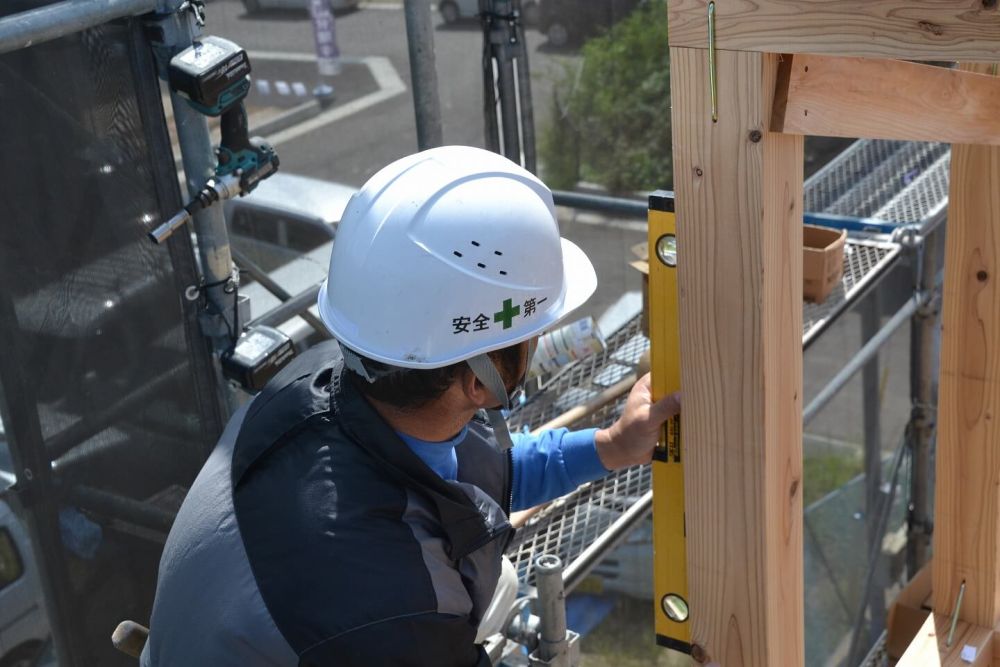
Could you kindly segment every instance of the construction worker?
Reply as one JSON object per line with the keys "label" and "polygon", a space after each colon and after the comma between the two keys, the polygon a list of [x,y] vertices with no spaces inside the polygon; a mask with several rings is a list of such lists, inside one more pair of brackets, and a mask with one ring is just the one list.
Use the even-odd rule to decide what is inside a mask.
{"label": "construction worker", "polygon": [[594,269],[582,250],[559,236],[551,193],[535,176],[495,153],[467,147],[444,147],[408,156],[381,170],[353,197],[337,230],[328,279],[319,295],[319,314],[337,340],[311,348],[275,377],[257,397],[234,416],[186,498],[165,545],[143,666],[325,666],[424,665],[436,667],[489,666],[481,640],[499,629],[512,601],[512,567],[501,558],[513,535],[509,513],[555,498],[612,470],[649,461],[662,422],[679,410],[677,397],[651,402],[648,375],[634,386],[621,417],[609,428],[509,436],[499,408],[509,408],[528,368],[534,340],[582,304],[597,287]]}

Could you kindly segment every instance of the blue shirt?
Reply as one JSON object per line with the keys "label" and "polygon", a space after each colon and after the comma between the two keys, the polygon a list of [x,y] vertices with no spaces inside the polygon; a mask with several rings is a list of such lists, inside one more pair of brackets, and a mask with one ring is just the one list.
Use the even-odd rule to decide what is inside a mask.
{"label": "blue shirt", "polygon": [[[526,509],[567,494],[582,484],[606,476],[608,472],[601,463],[595,447],[596,428],[574,431],[563,428],[543,432],[537,435],[512,433],[513,449],[513,511]],[[433,470],[445,480],[456,480],[458,466],[455,448],[466,438],[468,426],[452,439],[442,442],[431,442],[418,439],[403,433],[398,433],[404,442]]]}

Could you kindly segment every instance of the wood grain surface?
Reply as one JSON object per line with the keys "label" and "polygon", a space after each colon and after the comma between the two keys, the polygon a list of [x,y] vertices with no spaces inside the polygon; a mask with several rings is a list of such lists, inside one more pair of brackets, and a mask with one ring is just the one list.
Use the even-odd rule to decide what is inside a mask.
{"label": "wood grain surface", "polygon": [[968,582],[959,618],[992,629],[1000,620],[1000,288],[1000,147],[954,145],[952,152],[949,213],[947,231],[941,346],[933,571],[934,609],[939,614],[951,614],[962,579]]}
{"label": "wood grain surface", "polygon": [[1000,145],[1000,77],[895,60],[804,55],[789,55],[782,63],[771,126],[772,130],[806,135]]}
{"label": "wood grain surface", "polygon": [[[918,60],[1000,60],[1000,7],[992,0],[716,0],[716,39],[718,49],[781,53],[804,53]],[[669,0],[669,38],[672,46],[706,48],[708,35],[707,18],[708,0]]]}
{"label": "wood grain surface", "polygon": [[[994,631],[959,620],[956,626],[951,645],[946,645],[951,625],[950,616],[930,613],[895,667],[992,667],[994,658],[993,643]],[[962,661],[961,654],[964,646],[973,646],[976,650],[976,658],[971,662]]]}
{"label": "wood grain surface", "polygon": [[727,666],[761,667],[804,664],[801,457],[802,407],[802,137],[767,132],[777,67],[777,56],[725,51],[718,53],[719,122],[711,122],[708,66],[704,50],[671,47],[671,78],[674,166],[677,211],[685,467],[687,550],[693,641],[702,651],[698,657]]}

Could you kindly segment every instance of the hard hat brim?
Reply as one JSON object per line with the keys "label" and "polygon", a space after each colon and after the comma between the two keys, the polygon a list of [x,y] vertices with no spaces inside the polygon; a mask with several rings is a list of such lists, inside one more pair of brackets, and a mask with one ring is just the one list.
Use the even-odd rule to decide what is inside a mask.
{"label": "hard hat brim", "polygon": [[596,290],[598,282],[595,269],[587,256],[577,245],[565,238],[560,238],[563,257],[564,283],[566,291],[562,313],[554,324],[564,319],[588,300]]}

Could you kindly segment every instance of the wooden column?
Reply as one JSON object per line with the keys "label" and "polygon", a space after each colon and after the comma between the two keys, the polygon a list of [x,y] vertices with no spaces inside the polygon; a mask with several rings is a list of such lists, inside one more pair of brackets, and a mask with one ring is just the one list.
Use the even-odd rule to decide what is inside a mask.
{"label": "wooden column", "polygon": [[[1000,287],[1000,147],[954,145],[952,152],[949,211],[947,228],[939,400],[933,570],[934,611],[951,615],[962,579],[967,582],[960,618],[973,624],[993,629],[1000,621]],[[986,65],[974,71],[989,72]]]}
{"label": "wooden column", "polygon": [[804,664],[801,461],[802,403],[802,137],[769,133],[769,116],[777,69],[777,55],[721,51],[717,53],[719,119],[712,122],[707,50],[671,47],[671,78],[674,167],[677,210],[685,468],[687,551],[693,641],[707,658],[727,667],[794,666]]}

